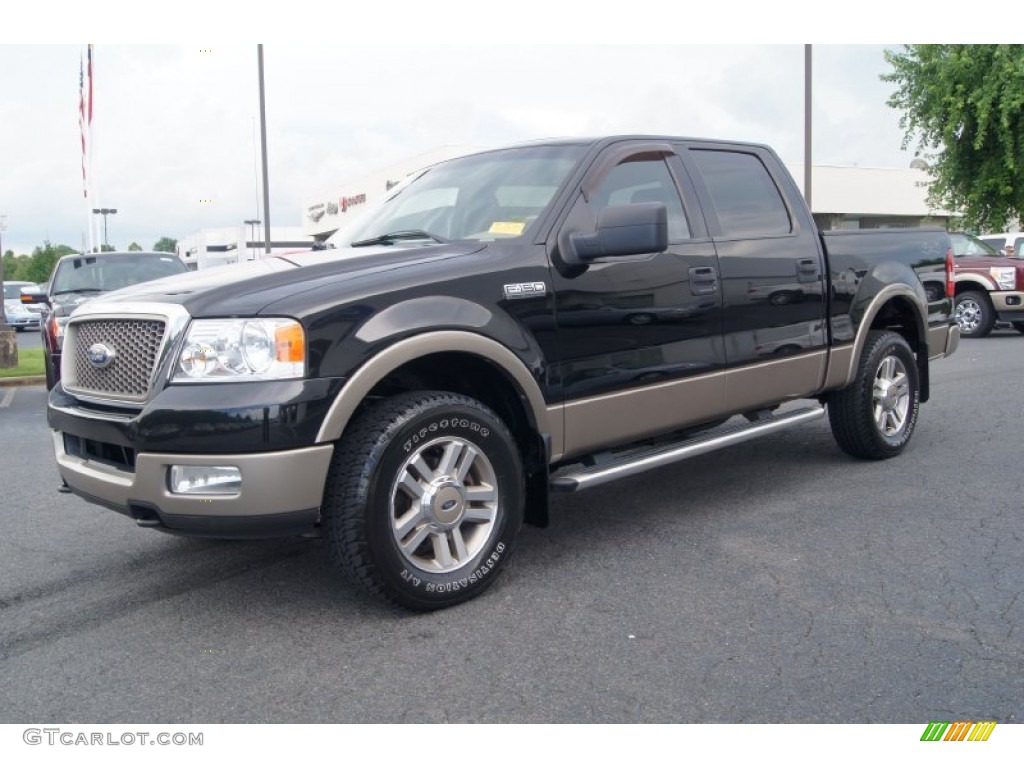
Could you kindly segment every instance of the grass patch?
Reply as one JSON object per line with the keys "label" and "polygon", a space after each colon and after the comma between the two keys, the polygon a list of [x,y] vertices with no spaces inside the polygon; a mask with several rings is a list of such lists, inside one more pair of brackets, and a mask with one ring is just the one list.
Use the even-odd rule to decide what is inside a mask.
{"label": "grass patch", "polygon": [[17,367],[13,368],[4,368],[0,369],[0,378],[32,376],[39,376],[44,375],[45,371],[44,366],[44,348],[33,348],[31,349],[19,349],[18,354],[19,363]]}

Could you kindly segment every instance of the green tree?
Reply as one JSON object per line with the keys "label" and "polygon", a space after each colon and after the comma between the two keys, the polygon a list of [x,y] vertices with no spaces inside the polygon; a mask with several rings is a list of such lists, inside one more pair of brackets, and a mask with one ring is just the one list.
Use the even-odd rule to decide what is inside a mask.
{"label": "green tree", "polygon": [[882,80],[898,86],[886,104],[904,112],[899,125],[905,130],[904,148],[916,143],[915,152],[930,162],[932,179],[928,196],[930,204],[963,213],[965,227],[981,231],[1004,231],[1010,218],[1024,219],[1024,45],[955,45],[904,45],[902,52],[887,51],[884,56],[894,71],[882,75]]}
{"label": "green tree", "polygon": [[129,252],[138,251],[143,251],[142,247],[135,240],[128,245],[127,249]]}
{"label": "green tree", "polygon": [[63,245],[53,245],[48,241],[44,241],[44,245],[36,247],[33,251],[26,273],[22,279],[37,283],[47,282],[57,260],[62,256],[73,253],[77,253],[76,249]]}
{"label": "green tree", "polygon": [[4,255],[3,259],[4,265],[4,279],[14,281],[23,281],[28,280],[27,271],[30,265],[31,261],[30,257],[26,255],[15,256],[10,249]]}
{"label": "green tree", "polygon": [[174,253],[176,252],[177,240],[164,236],[159,239],[153,246],[153,251]]}

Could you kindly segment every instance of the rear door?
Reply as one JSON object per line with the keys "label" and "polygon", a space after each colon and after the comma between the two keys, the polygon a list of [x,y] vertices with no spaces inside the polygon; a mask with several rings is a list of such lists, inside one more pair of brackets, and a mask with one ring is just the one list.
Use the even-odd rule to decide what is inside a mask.
{"label": "rear door", "polygon": [[816,230],[804,207],[797,208],[788,201],[799,202],[799,192],[772,152],[764,147],[694,142],[681,155],[692,176],[717,253],[722,285],[724,354],[728,374],[726,382],[729,409],[735,411],[767,405],[817,391],[823,380],[827,352],[826,287],[823,259]]}

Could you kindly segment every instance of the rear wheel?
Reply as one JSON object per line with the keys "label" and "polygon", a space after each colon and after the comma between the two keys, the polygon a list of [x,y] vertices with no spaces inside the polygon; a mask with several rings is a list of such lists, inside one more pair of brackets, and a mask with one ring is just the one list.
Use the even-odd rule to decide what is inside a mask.
{"label": "rear wheel", "polygon": [[375,595],[415,610],[433,610],[466,601],[488,588],[511,554],[513,542],[523,520],[523,471],[514,438],[495,412],[473,399],[447,392],[411,392],[370,405],[353,421],[335,452],[324,498],[324,524],[331,555],[349,575]]}
{"label": "rear wheel", "polygon": [[903,336],[891,331],[872,331],[868,335],[854,382],[832,395],[828,405],[829,418],[834,437],[841,449],[852,456],[867,459],[885,459],[900,454],[910,440],[917,420],[920,398],[919,375],[913,352]]}
{"label": "rear wheel", "polygon": [[995,323],[995,314],[987,295],[977,291],[967,291],[958,295],[955,302],[954,315],[962,336],[969,338],[977,338],[989,335]]}

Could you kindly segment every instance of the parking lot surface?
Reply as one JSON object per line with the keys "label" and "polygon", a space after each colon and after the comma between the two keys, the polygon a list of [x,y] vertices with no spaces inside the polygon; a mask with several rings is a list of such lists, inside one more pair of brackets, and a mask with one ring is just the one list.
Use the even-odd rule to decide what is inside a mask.
{"label": "parking lot surface", "polygon": [[834,445],[825,420],[580,494],[554,497],[550,529],[523,529],[515,556],[495,586],[477,600],[425,616],[379,605],[335,574],[320,540],[224,542],[183,539],[137,528],[129,519],[56,491],[58,481],[45,421],[45,389],[18,388],[0,412],[0,707],[3,722],[356,722],[786,722],[922,723],[960,719],[1020,722],[1024,717],[1024,596],[1024,548],[1020,456],[1024,336],[1000,330],[988,338],[963,341],[956,356],[933,365],[932,401],[923,405],[914,441],[900,458],[879,463],[850,460]]}

